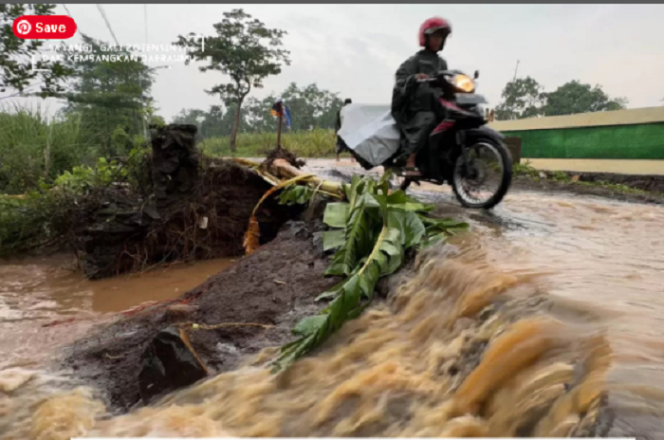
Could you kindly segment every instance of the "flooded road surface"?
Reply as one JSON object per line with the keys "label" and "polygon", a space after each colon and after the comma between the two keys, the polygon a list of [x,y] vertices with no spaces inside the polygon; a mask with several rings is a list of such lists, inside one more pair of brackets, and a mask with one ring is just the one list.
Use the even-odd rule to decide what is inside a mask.
{"label": "flooded road surface", "polygon": [[[104,417],[105,407],[85,390],[48,394],[52,397],[39,405],[35,404],[37,382],[26,382],[0,400],[0,419],[4,408],[33,408],[13,417],[13,425],[0,421],[0,432],[8,439],[21,438],[58,440],[74,436],[350,436],[459,437],[498,436],[553,437],[606,435],[662,438],[664,413],[664,208],[560,194],[513,192],[491,213],[463,211],[446,190],[418,193],[423,199],[438,203],[440,215],[463,216],[472,222],[472,231],[450,240],[450,244],[430,251],[387,303],[375,305],[355,321],[350,322],[315,355],[299,361],[285,374],[273,376],[264,367],[246,366],[169,395],[157,404],[115,417]],[[92,311],[92,305],[81,306],[93,296],[89,293],[63,308]],[[24,373],[13,371],[14,383],[20,383]],[[8,284],[2,295],[10,297]]]}
{"label": "flooded road surface", "polygon": [[18,260],[0,260],[0,351],[3,355],[0,361],[0,367],[19,361],[36,361],[43,358],[55,346],[75,340],[89,330],[90,326],[104,321],[116,312],[120,312],[150,301],[161,301],[175,298],[232,264],[231,260],[215,260],[200,262],[194,265],[178,264],[155,269],[139,274],[95,281],[89,281],[79,272],[75,270],[75,264],[66,255]]}

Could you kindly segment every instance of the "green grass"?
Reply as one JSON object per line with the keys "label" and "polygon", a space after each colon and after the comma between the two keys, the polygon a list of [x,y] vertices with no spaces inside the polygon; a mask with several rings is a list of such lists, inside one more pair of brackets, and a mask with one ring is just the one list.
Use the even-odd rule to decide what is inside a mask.
{"label": "green grass", "polygon": [[553,171],[551,177],[554,180],[560,182],[569,182],[571,181],[571,177],[566,173],[562,171]]}
{"label": "green grass", "polygon": [[95,152],[81,142],[82,135],[79,118],[61,119],[57,120],[49,119],[40,107],[7,106],[0,108],[0,191],[12,194],[22,193],[31,188],[36,188],[41,180],[51,180],[63,172],[95,156]]}
{"label": "green grass", "polygon": [[[260,157],[276,147],[277,133],[239,133],[236,143],[237,149],[234,154],[230,149],[230,137],[204,139],[199,145],[203,153],[214,156]],[[336,137],[333,130],[323,129],[316,129],[311,131],[287,132],[282,133],[281,142],[282,147],[290,151],[299,157],[318,158],[332,157],[335,155]]]}
{"label": "green grass", "polygon": [[517,163],[513,164],[513,171],[515,175],[519,175],[528,177],[536,181],[540,181],[540,171],[531,166],[529,161],[527,160],[523,163]]}

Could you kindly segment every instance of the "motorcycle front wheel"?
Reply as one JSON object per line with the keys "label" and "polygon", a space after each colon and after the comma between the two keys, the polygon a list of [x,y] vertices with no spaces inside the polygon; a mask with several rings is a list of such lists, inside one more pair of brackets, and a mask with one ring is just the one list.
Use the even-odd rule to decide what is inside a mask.
{"label": "motorcycle front wheel", "polygon": [[504,144],[488,138],[474,139],[467,149],[468,164],[460,152],[453,164],[452,187],[456,197],[463,206],[473,209],[490,209],[500,203],[509,189],[512,179],[512,159],[509,151]]}

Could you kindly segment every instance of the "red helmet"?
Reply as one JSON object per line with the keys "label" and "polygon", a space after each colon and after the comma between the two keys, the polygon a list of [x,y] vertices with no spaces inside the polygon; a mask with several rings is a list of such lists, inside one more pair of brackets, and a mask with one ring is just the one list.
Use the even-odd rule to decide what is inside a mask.
{"label": "red helmet", "polygon": [[448,21],[442,18],[438,17],[428,18],[420,27],[419,34],[419,42],[420,46],[425,47],[426,45],[426,37],[438,31],[443,31],[446,36],[450,34],[452,30],[451,25]]}

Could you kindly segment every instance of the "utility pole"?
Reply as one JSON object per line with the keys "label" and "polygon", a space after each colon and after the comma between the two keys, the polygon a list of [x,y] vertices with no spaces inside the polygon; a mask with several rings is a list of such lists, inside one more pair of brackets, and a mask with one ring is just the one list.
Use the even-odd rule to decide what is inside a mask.
{"label": "utility pole", "polygon": [[282,104],[281,110],[278,116],[277,138],[277,150],[281,150],[281,144],[282,122],[283,115],[284,109]]}
{"label": "utility pole", "polygon": [[520,60],[517,60],[516,66],[515,68],[513,82],[515,81],[517,77],[517,73],[520,62]]}

